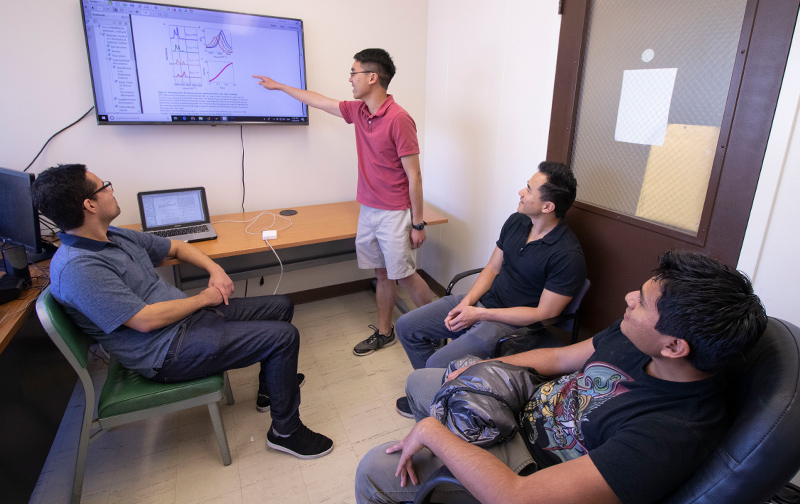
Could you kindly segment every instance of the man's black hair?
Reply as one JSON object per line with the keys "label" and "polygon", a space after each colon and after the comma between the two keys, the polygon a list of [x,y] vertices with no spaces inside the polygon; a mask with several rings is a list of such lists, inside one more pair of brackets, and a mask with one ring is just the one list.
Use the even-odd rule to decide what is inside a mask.
{"label": "man's black hair", "polygon": [[567,211],[571,206],[576,198],[577,186],[577,182],[570,168],[561,163],[545,161],[539,164],[538,171],[544,173],[547,177],[547,182],[539,188],[541,200],[554,203],[555,207],[555,216],[560,219],[564,217]]}
{"label": "man's black hair", "polygon": [[36,177],[31,188],[33,202],[38,211],[54,222],[61,230],[70,230],[80,227],[84,223],[83,200],[96,189],[93,183],[86,176],[87,168],[82,164],[67,164],[49,168]]}
{"label": "man's black hair", "polygon": [[371,48],[360,51],[354,55],[354,60],[358,61],[365,70],[374,72],[378,74],[380,84],[384,89],[388,89],[389,84],[396,72],[396,69],[392,59],[388,52],[379,48]]}
{"label": "man's black hair", "polygon": [[739,359],[756,344],[766,327],[767,317],[765,309],[746,275],[716,260],[695,252],[671,250],[662,256],[654,277],[661,289],[661,295],[657,302],[659,318],[654,328],[660,333],[685,340],[691,349],[687,361],[700,371],[713,372]]}

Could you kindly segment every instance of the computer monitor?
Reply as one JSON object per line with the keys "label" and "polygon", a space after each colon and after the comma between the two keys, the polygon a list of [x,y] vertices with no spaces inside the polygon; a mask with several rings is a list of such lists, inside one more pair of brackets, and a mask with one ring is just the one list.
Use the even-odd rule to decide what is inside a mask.
{"label": "computer monitor", "polygon": [[303,20],[152,3],[111,0],[80,0],[98,125],[145,124],[197,125],[208,124],[271,124],[308,125],[308,106],[283,93],[266,91],[251,75],[263,74],[296,88],[306,89]]}
{"label": "computer monitor", "polygon": [[0,239],[4,245],[21,245],[25,247],[29,260],[34,262],[48,258],[54,253],[56,247],[42,242],[41,237],[39,215],[33,204],[30,188],[34,178],[34,174],[4,168],[0,168]]}

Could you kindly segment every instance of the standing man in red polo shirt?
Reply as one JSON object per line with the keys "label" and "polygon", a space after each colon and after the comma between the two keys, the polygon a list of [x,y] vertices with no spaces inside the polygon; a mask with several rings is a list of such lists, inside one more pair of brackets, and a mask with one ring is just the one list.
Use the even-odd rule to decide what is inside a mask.
{"label": "standing man in red polo shirt", "polygon": [[361,269],[374,269],[377,278],[376,299],[378,311],[378,327],[370,326],[374,333],[354,347],[354,355],[365,356],[396,341],[392,324],[392,313],[396,298],[396,281],[408,290],[412,300],[418,307],[431,302],[431,295],[426,283],[416,272],[416,251],[426,238],[418,142],[415,123],[409,114],[394,101],[387,88],[395,73],[395,67],[389,54],[384,49],[366,49],[356,54],[350,72],[354,101],[338,101],[313,92],[284,85],[264,76],[254,75],[267,90],[279,90],[310,106],[327,112],[355,125],[358,160],[357,200],[361,205],[356,242],[358,264]]}

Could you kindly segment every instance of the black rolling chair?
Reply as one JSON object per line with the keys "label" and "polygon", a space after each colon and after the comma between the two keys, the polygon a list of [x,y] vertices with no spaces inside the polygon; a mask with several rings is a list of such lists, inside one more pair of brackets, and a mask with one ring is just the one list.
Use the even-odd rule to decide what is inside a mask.
{"label": "black rolling chair", "polygon": [[[756,347],[746,355],[746,360],[726,370],[728,382],[727,399],[730,428],[718,447],[696,472],[691,479],[662,502],[668,504],[760,503],[768,502],[800,469],[800,390],[800,330],[796,325],[770,317],[767,329]],[[441,484],[461,486],[447,468],[443,467],[421,486],[415,504],[428,503],[433,491]]]}
{"label": "black rolling chair", "polygon": [[[570,301],[559,316],[555,317],[532,324],[516,331],[512,334],[503,338],[496,344],[494,356],[497,357],[536,348],[559,346],[563,346],[555,336],[545,330],[546,327],[554,327],[571,334],[571,344],[576,343],[578,339],[579,323],[579,310],[582,300],[592,284],[587,277],[580,290]],[[451,295],[454,287],[462,279],[481,272],[482,268],[462,272],[455,275],[448,285],[444,295]]]}

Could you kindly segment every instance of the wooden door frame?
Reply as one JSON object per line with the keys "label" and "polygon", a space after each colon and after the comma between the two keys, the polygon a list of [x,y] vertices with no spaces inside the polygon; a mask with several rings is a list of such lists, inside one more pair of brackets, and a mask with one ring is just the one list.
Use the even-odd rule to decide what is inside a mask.
{"label": "wooden door frame", "polygon": [[[577,201],[568,214],[568,221],[582,242],[593,286],[584,302],[587,313],[584,337],[603,328],[623,313],[622,297],[626,291],[638,288],[636,284],[604,275],[603,268],[623,268],[640,282],[645,280],[663,249],[674,247],[701,251],[735,268],[738,261],[765,153],[800,6],[800,0],[748,0],[720,135],[700,230],[696,237]],[[585,48],[590,0],[564,0],[547,153],[548,160],[570,163]],[[635,243],[631,248],[625,238],[625,226],[637,226],[641,229],[663,234],[663,238],[648,244]],[[594,246],[598,232],[609,232],[621,238],[613,249]],[[603,223],[604,230],[596,230],[598,223]]]}

